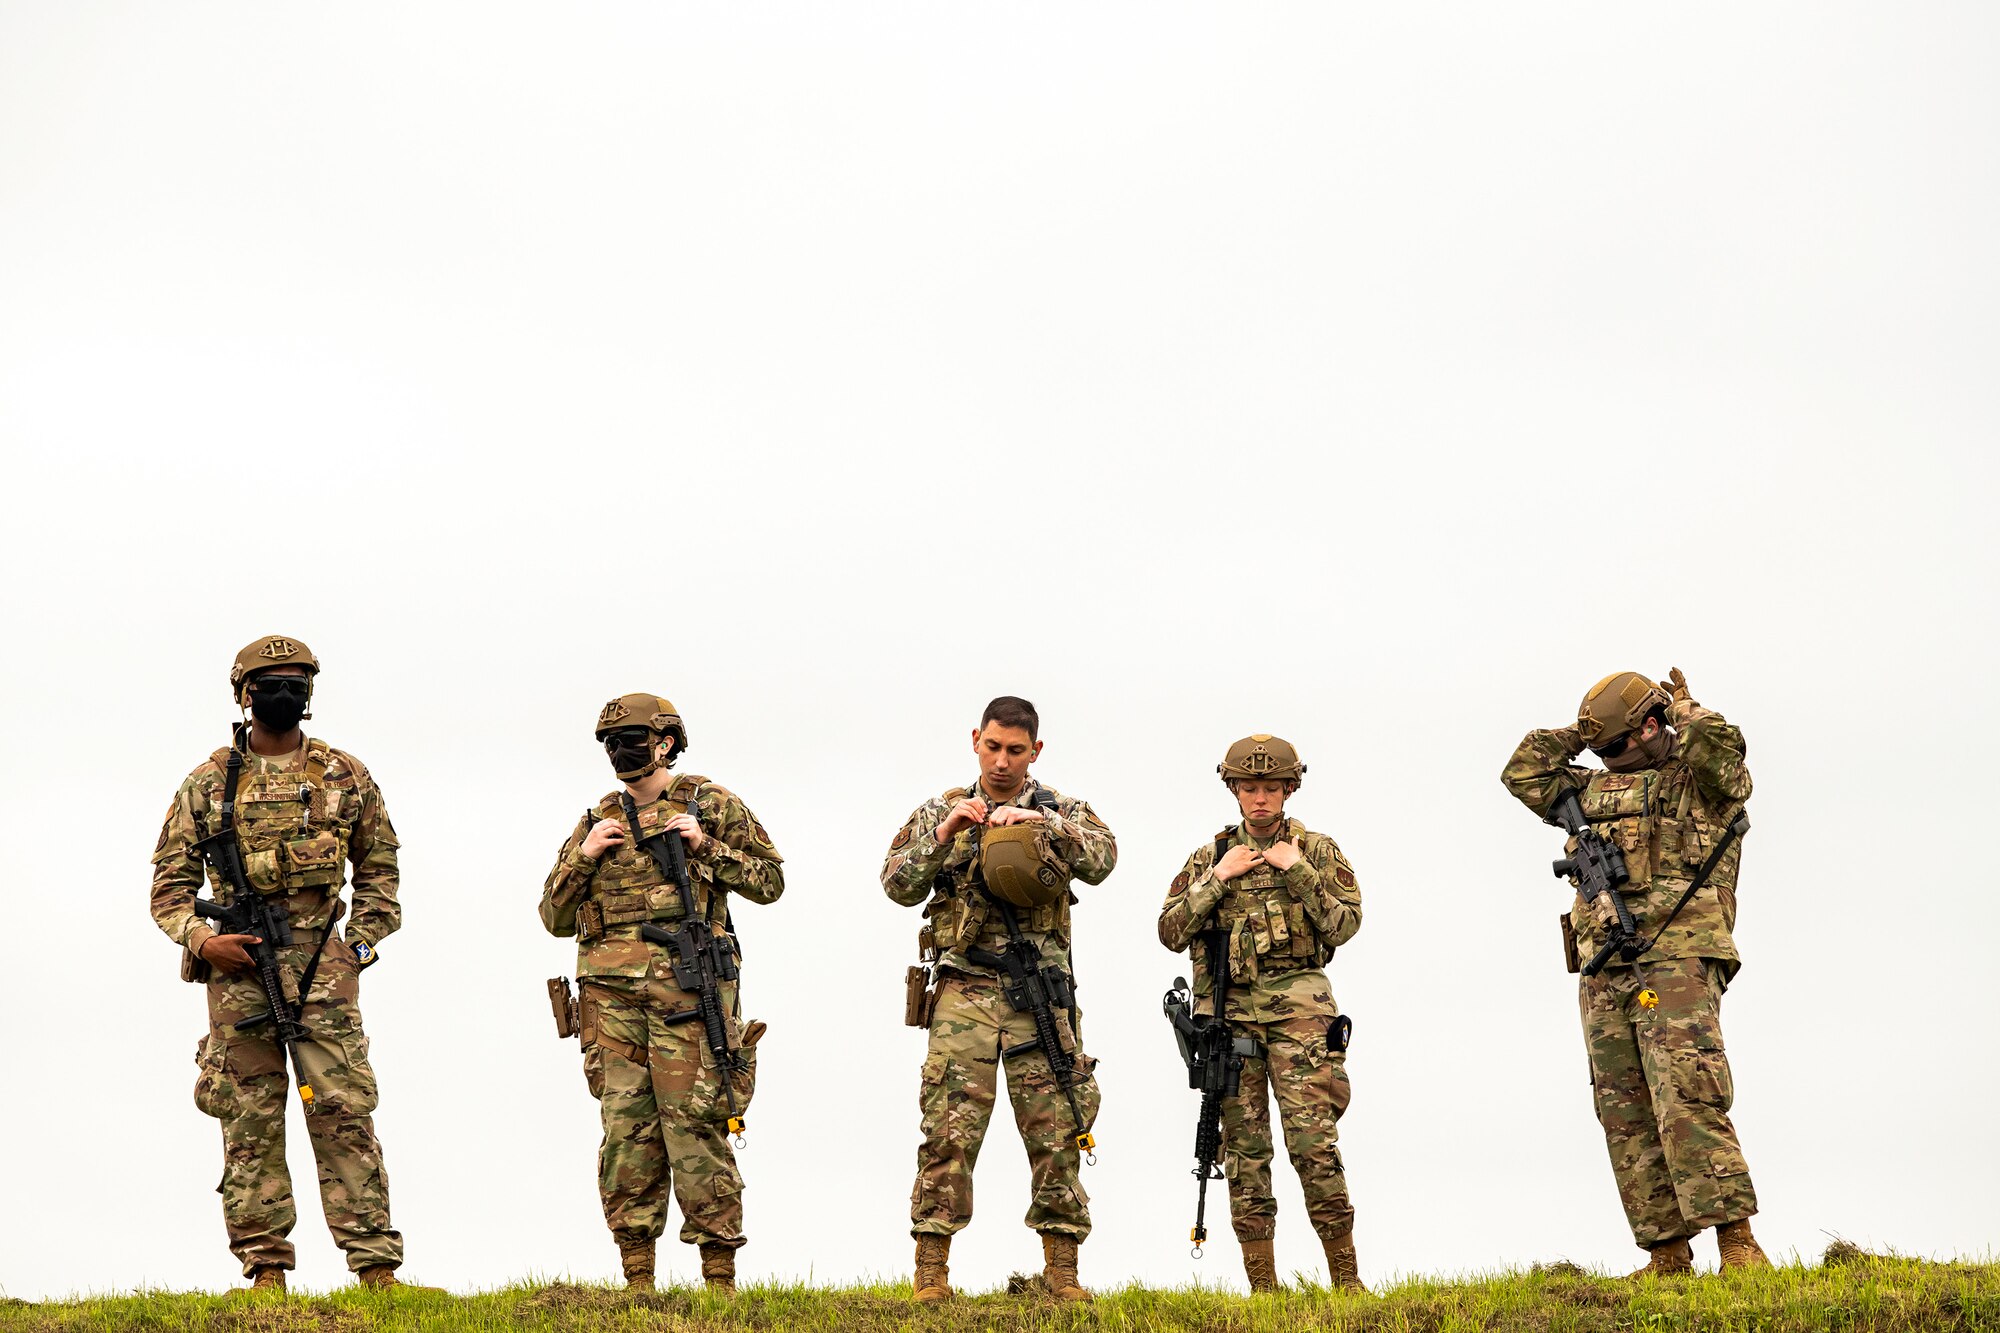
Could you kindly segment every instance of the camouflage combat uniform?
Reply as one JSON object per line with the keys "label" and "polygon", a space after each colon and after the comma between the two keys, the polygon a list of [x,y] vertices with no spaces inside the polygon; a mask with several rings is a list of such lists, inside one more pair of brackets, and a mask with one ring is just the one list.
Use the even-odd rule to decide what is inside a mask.
{"label": "camouflage combat uniform", "polygon": [[[1719,999],[1741,964],[1732,937],[1740,845],[1730,846],[1705,884],[1640,963],[1661,1002],[1651,1011],[1639,1007],[1633,969],[1616,961],[1580,984],[1580,1004],[1596,1104],[1628,1221],[1638,1244],[1647,1248],[1754,1215],[1758,1204],[1730,1116],[1734,1087],[1719,1022]],[[1567,790],[1576,790],[1585,818],[1622,850],[1630,877],[1625,896],[1641,935],[1656,933],[1752,792],[1743,738],[1721,715],[1681,698],[1667,706],[1667,723],[1676,732],[1672,748],[1657,768],[1618,773],[1571,763],[1585,748],[1576,728],[1533,731],[1521,742],[1502,775],[1509,792],[1540,816]],[[1580,898],[1572,913],[1581,957],[1592,956],[1605,938],[1603,926]]]}
{"label": "camouflage combat uniform", "polygon": [[[295,991],[317,944],[321,959],[301,1016],[312,1036],[302,1047],[316,1099],[307,1122],[326,1221],[351,1270],[401,1265],[402,1237],[390,1224],[387,1178],[371,1115],[379,1100],[358,1004],[359,970],[351,946],[377,944],[400,926],[396,837],[377,787],[364,765],[346,753],[310,739],[291,756],[269,758],[246,752],[237,792],[236,825],[248,881],[258,893],[283,896],[296,941],[278,952],[288,996]],[[285,1156],[285,1117],[290,1083],[283,1049],[260,1028],[239,1034],[233,1023],[267,1011],[265,997],[254,971],[227,975],[192,956],[215,933],[191,908],[205,874],[193,843],[218,827],[229,751],[225,747],[189,775],[175,796],[153,856],[152,915],[163,932],[188,950],[183,975],[206,978],[210,1030],[197,1049],[196,1106],[220,1121],[226,1158],[220,1192],[230,1243],[247,1276],[258,1267],[294,1268],[295,1201]],[[351,861],[354,909],[344,934],[337,926],[345,867]],[[226,905],[231,892],[211,870],[212,894]]]}
{"label": "camouflage combat uniform", "polygon": [[[1035,1037],[1032,1016],[1011,1011],[995,970],[971,962],[967,950],[1000,951],[1009,939],[998,904],[973,882],[977,845],[972,830],[961,830],[948,845],[939,845],[934,833],[958,801],[976,792],[992,808],[1026,805],[1038,787],[1028,781],[1011,801],[1000,802],[977,787],[950,790],[918,807],[894,837],[880,876],[887,895],[903,907],[923,903],[939,949],[938,984],[920,1090],[923,1135],[912,1196],[912,1236],[951,1236],[969,1224],[973,1210],[972,1175],[997,1098],[1002,1046],[1012,1047]],[[1006,1090],[1031,1166],[1032,1194],[1025,1221],[1037,1233],[1082,1241],[1089,1233],[1088,1196],[1078,1175],[1081,1163],[1069,1104],[1045,1060],[1029,1054],[1010,1062]],[[1046,819],[1051,846],[1076,878],[1094,886],[1110,874],[1117,858],[1114,836],[1085,802],[1040,788],[1057,803]],[[1016,909],[1021,930],[1040,950],[1044,963],[1070,971],[1070,893],[1042,908]],[[1075,1050],[1075,1096],[1088,1130],[1101,1104],[1094,1059],[1081,1051],[1080,1010],[1058,1018]]]}
{"label": "camouflage combat uniform", "polygon": [[[607,1224],[621,1247],[655,1241],[665,1230],[669,1186],[683,1214],[682,1242],[736,1249],[744,1244],[741,1178],[727,1138],[728,1103],[699,1020],[669,1021],[695,1008],[697,996],[676,986],[670,948],[641,939],[639,927],[649,922],[670,928],[683,917],[679,893],[638,843],[675,814],[692,810],[707,836],[700,850],[687,855],[695,905],[718,935],[729,937],[727,896],[735,894],[762,905],[777,901],[784,889],[781,859],[761,824],[733,792],[700,776],[680,774],[655,801],[640,805],[639,832],[593,860],[580,847],[594,822],[624,819],[620,792],[609,794],[579,821],[546,881],[540,918],[552,935],[577,937],[580,1032],[587,1083],[600,1104],[599,1190]],[[732,1042],[744,1065],[733,1081],[739,1108],[747,1106],[754,1087],[757,1047],[764,1024],[743,1025],[736,981],[721,986]]]}
{"label": "camouflage combat uniform", "polygon": [[[1257,838],[1235,825],[1193,853],[1170,886],[1158,923],[1159,939],[1169,950],[1191,953],[1197,1012],[1213,1013],[1212,943],[1227,957],[1230,977],[1226,1014],[1238,1033],[1260,1043],[1264,1056],[1245,1061],[1239,1095],[1223,1104],[1224,1160],[1234,1232],[1241,1242],[1272,1240],[1278,1211],[1270,1172],[1274,1155],[1266,1082],[1276,1095],[1289,1158],[1301,1178],[1309,1217],[1322,1242],[1351,1234],[1354,1220],[1337,1143],[1337,1122],[1350,1102],[1346,1038],[1323,966],[1361,927],[1360,895],[1352,868],[1334,841],[1290,819],[1273,837]],[[1278,841],[1297,841],[1303,856],[1285,872],[1265,863],[1225,883],[1214,876],[1219,844],[1266,849]]]}

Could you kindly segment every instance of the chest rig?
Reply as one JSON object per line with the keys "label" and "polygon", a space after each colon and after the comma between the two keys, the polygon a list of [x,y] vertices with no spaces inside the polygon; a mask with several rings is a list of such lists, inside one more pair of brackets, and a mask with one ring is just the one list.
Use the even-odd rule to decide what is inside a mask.
{"label": "chest rig", "polygon": [[[599,861],[576,913],[577,937],[582,944],[594,943],[612,929],[683,919],[684,909],[677,886],[667,880],[654,859],[636,845],[674,815],[698,810],[697,797],[701,780],[691,775],[678,775],[659,799],[639,810],[639,827],[623,842],[608,850]],[[728,930],[728,912],[723,894],[715,889],[710,871],[690,861],[689,868],[696,914]],[[588,824],[620,816],[619,802],[614,796],[587,813]]]}
{"label": "chest rig", "polygon": [[[1000,906],[977,882],[978,843],[976,830],[959,831],[934,882],[931,897],[924,910],[928,930],[937,950],[962,952],[983,941],[993,942],[1006,938],[1007,930],[998,910]],[[1066,890],[1041,907],[1013,909],[1018,928],[1029,933],[1051,935],[1066,947],[1070,934],[1070,906],[1076,899]],[[1053,795],[1038,786],[1030,802],[1039,801],[1046,812],[1058,812]],[[942,795],[947,808],[970,795],[973,789],[955,787]]]}
{"label": "chest rig", "polygon": [[[1325,942],[1287,888],[1284,873],[1266,863],[1228,882],[1214,913],[1231,981],[1251,982],[1267,972],[1275,975],[1324,966],[1334,955],[1334,947]],[[1215,839],[1211,866],[1221,861],[1240,829],[1234,824],[1222,830]]]}
{"label": "chest rig", "polygon": [[1699,794],[1693,771],[1683,762],[1671,759],[1660,768],[1627,773],[1595,772],[1578,797],[1586,822],[1595,827],[1623,853],[1629,877],[1626,892],[1636,892],[1651,885],[1655,879],[1688,880],[1721,843],[1728,824]]}
{"label": "chest rig", "polygon": [[[330,748],[322,741],[308,738],[303,769],[250,773],[229,762],[230,750],[218,750],[212,758],[225,770],[222,804],[233,805],[233,824],[249,886],[261,896],[317,897],[321,902],[299,901],[289,908],[295,921],[312,926],[324,901],[337,897],[345,877],[345,865],[360,804],[351,774],[329,780]],[[219,901],[229,901],[231,890],[210,872]],[[211,812],[210,819],[219,821],[219,813]]]}

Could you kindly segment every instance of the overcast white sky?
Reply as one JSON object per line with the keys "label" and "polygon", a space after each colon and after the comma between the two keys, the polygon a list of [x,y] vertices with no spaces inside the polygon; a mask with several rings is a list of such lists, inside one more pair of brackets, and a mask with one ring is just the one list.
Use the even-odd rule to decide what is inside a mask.
{"label": "overcast white sky", "polygon": [[[553,1038],[542,984],[574,957],[535,920],[541,878],[578,812],[610,784],[590,723],[616,692],[667,692],[691,720],[690,766],[740,791],[788,856],[784,901],[742,911],[748,1013],[770,1023],[745,1170],[749,1279],[905,1273],[922,1036],[898,1025],[917,918],[879,893],[879,855],[911,806],[972,773],[964,738],[991,694],[1025,693],[1043,710],[1048,783],[1091,800],[1120,836],[1120,868],[1076,913],[1082,994],[1106,1092],[1086,1280],[1241,1281],[1228,1226],[1199,1266],[1187,1259],[1194,1113],[1158,1002],[1182,962],[1157,946],[1154,914],[1180,860],[1232,812],[1212,769],[1229,740],[1257,729],[1294,739],[1312,768],[1293,810],[1352,855],[1368,916],[1331,975],[1357,1025],[1343,1138],[1368,1280],[1568,1259],[1615,1268],[1635,1261],[1589,1101],[1572,981],[1560,969],[1553,835],[1506,798],[1496,775],[1522,731],[1563,722],[1599,675],[1676,666],[1747,734],[1757,787],[1727,1028],[1767,1249],[1815,1254],[1832,1234],[1927,1254],[1988,1252],[1999,1236],[1993,1017],[1994,480],[2000,13],[1972,5],[998,6],[56,5],[0,2],[0,438],[6,446],[3,834],[0,1287],[12,1295],[236,1282],[215,1196],[219,1135],[189,1099],[203,1005],[145,912],[148,853],[176,782],[227,735],[229,657],[260,632],[302,636],[324,659],[314,731],[370,763],[402,835],[406,921],[364,990],[407,1276],[464,1290],[538,1274],[615,1275],[592,1179],[597,1126],[574,1044]],[[1034,1262],[1022,1152],[1000,1113],[953,1272],[976,1289]],[[302,1282],[344,1282],[294,1121]],[[1292,1175],[1280,1168],[1282,1267],[1322,1270]]]}

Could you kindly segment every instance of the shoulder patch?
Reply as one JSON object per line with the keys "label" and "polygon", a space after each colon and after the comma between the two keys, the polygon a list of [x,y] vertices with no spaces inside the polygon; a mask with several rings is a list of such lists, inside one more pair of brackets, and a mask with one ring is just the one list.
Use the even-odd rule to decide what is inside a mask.
{"label": "shoulder patch", "polygon": [[758,843],[767,848],[774,846],[768,833],[762,824],[753,815],[751,822],[754,835]]}
{"label": "shoulder patch", "polygon": [[1356,880],[1354,874],[1345,864],[1337,864],[1333,875],[1337,883],[1343,888],[1355,888]]}
{"label": "shoulder patch", "polygon": [[891,850],[896,851],[906,846],[911,841],[912,833],[910,824],[905,824],[898,832],[892,841]]}
{"label": "shoulder patch", "polygon": [[1170,885],[1169,896],[1177,896],[1185,893],[1190,883],[1190,877],[1187,871],[1183,870],[1175,878]]}

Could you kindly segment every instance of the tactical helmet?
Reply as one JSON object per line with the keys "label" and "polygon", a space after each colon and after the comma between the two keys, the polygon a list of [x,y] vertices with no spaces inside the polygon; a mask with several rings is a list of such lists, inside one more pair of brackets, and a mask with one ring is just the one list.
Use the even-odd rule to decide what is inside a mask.
{"label": "tactical helmet", "polygon": [[[671,702],[663,697],[648,693],[634,693],[620,696],[604,705],[597,718],[595,737],[601,742],[613,732],[642,726],[656,738],[672,735],[676,742],[671,757],[676,760],[687,749],[688,743],[683,721]],[[620,779],[633,782],[660,767],[656,756],[636,772],[619,771]]]}
{"label": "tactical helmet", "polygon": [[1579,707],[1577,723],[1579,734],[1587,746],[1597,750],[1638,729],[1653,709],[1666,707],[1671,699],[1649,677],[1630,671],[1613,674],[1602,679],[1587,692]]}
{"label": "tactical helmet", "polygon": [[1032,822],[986,828],[981,834],[978,865],[981,877],[988,891],[1001,901],[1018,908],[1031,909],[1049,905],[1066,892],[1069,875],[1067,867],[1054,853],[1045,830]]}
{"label": "tactical helmet", "polygon": [[309,677],[316,676],[320,668],[315,656],[302,641],[284,636],[263,636],[251,642],[236,654],[230,673],[230,680],[236,701],[240,704],[244,701],[244,685],[250,677],[264,670],[286,666],[302,667]]}
{"label": "tactical helmet", "polygon": [[1217,770],[1225,784],[1240,779],[1276,779],[1298,784],[1306,771],[1306,765],[1300,762],[1297,752],[1290,743],[1273,735],[1260,733],[1243,738],[1232,745]]}

